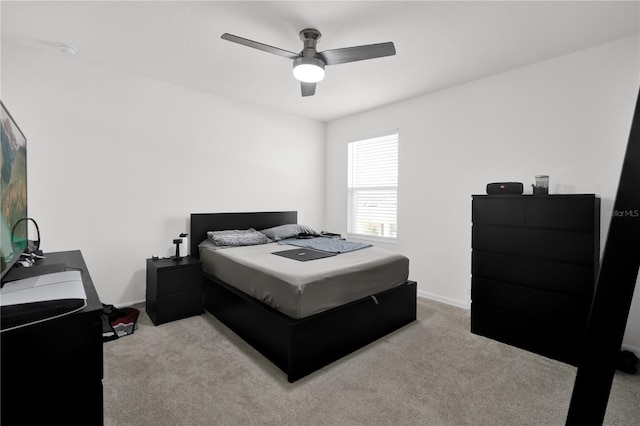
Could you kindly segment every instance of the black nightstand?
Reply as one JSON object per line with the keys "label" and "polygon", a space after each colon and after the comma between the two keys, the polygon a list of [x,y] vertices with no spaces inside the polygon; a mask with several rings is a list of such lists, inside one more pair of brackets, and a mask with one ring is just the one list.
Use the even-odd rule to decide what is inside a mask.
{"label": "black nightstand", "polygon": [[200,260],[187,256],[179,260],[167,259],[147,259],[146,311],[152,321],[156,325],[196,315],[203,314],[202,265]]}

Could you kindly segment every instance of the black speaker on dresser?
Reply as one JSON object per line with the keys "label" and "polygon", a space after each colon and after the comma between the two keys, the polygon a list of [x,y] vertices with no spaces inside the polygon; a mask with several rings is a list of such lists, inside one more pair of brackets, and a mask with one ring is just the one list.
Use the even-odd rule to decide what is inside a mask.
{"label": "black speaker on dresser", "polygon": [[520,182],[498,182],[496,183],[489,183],[486,188],[487,194],[492,195],[523,195],[523,184]]}
{"label": "black speaker on dresser", "polygon": [[579,195],[554,195],[542,196],[518,195],[499,197],[488,195],[473,195],[472,201],[472,282],[471,332],[481,335],[576,366],[585,331],[594,292],[599,262],[600,240],[600,199],[592,194]]}

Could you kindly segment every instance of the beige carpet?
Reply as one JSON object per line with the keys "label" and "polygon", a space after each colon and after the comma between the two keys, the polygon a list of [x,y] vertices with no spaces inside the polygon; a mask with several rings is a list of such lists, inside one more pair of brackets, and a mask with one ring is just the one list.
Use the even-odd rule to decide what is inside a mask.
{"label": "beige carpet", "polygon": [[[154,327],[141,305],[138,331],[104,345],[104,401],[105,425],[395,425],[563,425],[565,420],[576,371],[574,367],[526,352],[470,333],[468,311],[424,299],[418,299],[418,321],[292,384],[288,383],[283,373],[208,313]],[[617,372],[604,424],[617,425],[640,425],[640,376]]]}

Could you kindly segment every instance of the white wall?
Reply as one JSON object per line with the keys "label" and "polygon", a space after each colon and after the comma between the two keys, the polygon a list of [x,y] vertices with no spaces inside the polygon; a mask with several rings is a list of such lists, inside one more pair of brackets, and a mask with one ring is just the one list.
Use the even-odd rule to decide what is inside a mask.
{"label": "white wall", "polygon": [[44,251],[81,249],[103,303],[124,305],[145,300],[146,259],[154,255],[168,256],[174,252],[172,240],[182,232],[189,232],[189,213],[194,212],[299,210],[299,222],[318,228],[323,226],[324,160],[325,124],[200,93],[87,64],[73,57],[2,43],[1,97],[28,138],[28,188],[29,214],[39,223]]}
{"label": "white wall", "polygon": [[[387,246],[410,257],[410,278],[417,281],[421,295],[464,307],[469,306],[471,226],[471,194],[484,194],[487,182],[518,181],[530,188],[536,174],[550,174],[551,193],[597,193],[602,199],[602,246],[605,240],[610,217],[604,214],[612,208],[640,81],[639,38],[633,37],[589,49],[331,122],[327,125],[326,229],[346,233],[346,142],[390,129],[399,128],[399,208],[397,244]],[[640,352],[640,302],[637,289],[624,343]]]}

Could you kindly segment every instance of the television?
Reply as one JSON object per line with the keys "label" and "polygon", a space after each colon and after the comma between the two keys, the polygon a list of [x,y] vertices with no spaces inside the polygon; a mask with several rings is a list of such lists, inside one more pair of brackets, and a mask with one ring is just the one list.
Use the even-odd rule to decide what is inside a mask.
{"label": "television", "polygon": [[0,101],[1,145],[0,166],[0,280],[2,280],[8,272],[18,261],[28,245],[27,208],[27,171],[26,138],[1,100]]}

